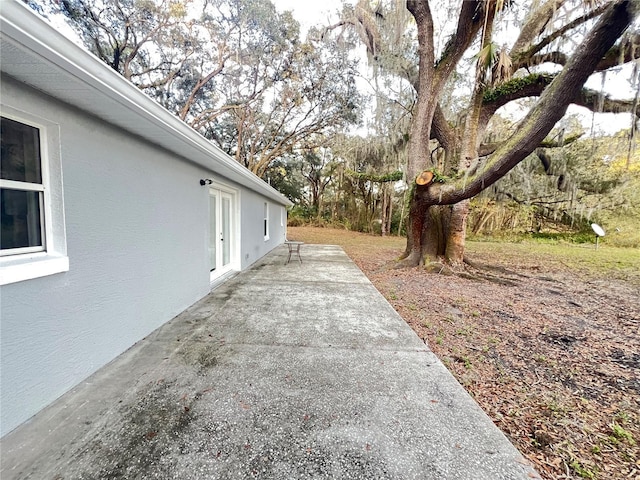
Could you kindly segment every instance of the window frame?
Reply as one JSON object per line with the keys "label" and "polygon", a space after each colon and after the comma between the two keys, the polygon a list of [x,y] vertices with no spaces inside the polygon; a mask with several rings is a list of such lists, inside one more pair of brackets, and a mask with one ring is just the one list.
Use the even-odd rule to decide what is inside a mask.
{"label": "window frame", "polygon": [[39,252],[46,251],[47,234],[46,227],[47,224],[45,216],[45,190],[44,186],[45,176],[45,169],[42,161],[44,142],[42,140],[43,127],[15,119],[4,113],[0,116],[34,129],[38,130],[38,146],[40,177],[40,183],[24,181],[4,179],[0,177],[0,187],[6,190],[10,190],[24,192],[39,192],[38,201],[39,209],[38,213],[39,219],[40,241],[41,245],[13,248],[4,250],[0,249],[0,257]]}
{"label": "window frame", "polygon": [[264,241],[268,241],[270,239],[269,216],[269,203],[265,201],[264,204],[264,214],[263,225]]}
{"label": "window frame", "polygon": [[0,251],[0,286],[63,272],[70,270],[67,252],[62,183],[60,125],[47,119],[23,111],[2,103],[0,107],[0,113],[2,117],[39,129],[41,184],[0,179],[0,186],[14,190],[43,192],[40,197],[40,226],[42,238],[42,246],[17,248]]}

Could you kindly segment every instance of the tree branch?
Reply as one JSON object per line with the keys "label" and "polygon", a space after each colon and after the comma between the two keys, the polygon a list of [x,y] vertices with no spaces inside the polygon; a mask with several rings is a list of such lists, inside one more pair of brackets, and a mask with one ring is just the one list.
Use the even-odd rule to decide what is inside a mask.
{"label": "tree branch", "polygon": [[636,107],[634,100],[621,100],[613,99],[608,96],[596,91],[588,89],[582,89],[572,103],[585,107],[594,112],[599,113],[630,113],[635,114],[636,118],[640,118],[640,112]]}
{"label": "tree branch", "polygon": [[436,139],[445,150],[454,148],[456,144],[456,138],[454,130],[449,124],[439,103],[435,111],[432,124],[432,137]]}
{"label": "tree branch", "polygon": [[526,19],[525,24],[521,27],[519,36],[513,45],[511,51],[513,64],[519,63],[519,58],[527,52],[536,38],[543,32],[557,10],[564,4],[566,0],[550,0],[535,11]]}
{"label": "tree branch", "polygon": [[[539,97],[551,83],[555,77],[550,75],[537,75],[513,79],[492,90],[485,92],[485,101],[483,105],[482,118],[488,120],[495,112],[499,108],[513,101],[528,97]],[[608,96],[593,90],[583,88],[575,95],[570,103],[585,107],[596,113],[632,113],[640,119],[640,111],[634,108],[634,100],[625,100],[613,99]]]}
{"label": "tree branch", "polygon": [[[531,66],[529,59],[539,52],[545,47],[569,31],[574,29],[591,19],[596,17],[604,12],[608,5],[605,2],[604,4],[582,16],[564,25],[541,40],[541,41],[534,45],[529,46],[525,51],[517,51],[514,44],[514,49],[518,53],[514,56],[517,57],[517,62],[512,63],[513,71],[517,71],[520,67]],[[512,55],[512,60],[514,59]]]}
{"label": "tree branch", "polygon": [[640,32],[635,31],[625,36],[619,45],[612,47],[598,64],[597,71],[601,71],[626,63],[636,60],[640,57]]}
{"label": "tree branch", "polygon": [[500,146],[484,165],[472,177],[447,184],[440,184],[424,189],[415,190],[421,201],[432,205],[441,204],[453,204],[472,197],[501,178],[535,149],[565,113],[568,106],[575,97],[575,91],[581,87],[595,69],[599,61],[634,20],[640,7],[637,2],[630,0],[620,0],[612,2],[564,68],[545,90],[535,106],[524,119],[520,127],[507,142]]}
{"label": "tree branch", "polygon": [[407,0],[407,8],[414,17],[418,28],[418,41],[419,45],[418,49],[420,62],[419,71],[421,72],[433,69],[434,63],[434,47],[433,38],[434,28],[432,15],[427,1],[419,0]]}
{"label": "tree branch", "polygon": [[[621,44],[613,47],[606,53],[596,67],[595,71],[602,71],[636,60],[640,58],[640,33],[636,32],[626,37]],[[524,66],[529,67],[538,65],[548,62],[563,66],[567,63],[568,59],[567,55],[562,52],[556,51],[534,55],[529,58]]]}
{"label": "tree branch", "polygon": [[544,74],[534,74],[524,77],[516,77],[503,83],[492,89],[486,90],[483,97],[483,104],[480,117],[482,122],[486,123],[499,108],[513,101],[528,97],[540,96],[548,85],[552,82],[555,76]]}
{"label": "tree branch", "polygon": [[[540,142],[539,147],[542,148],[558,148],[563,147],[570,144],[574,142],[583,136],[585,132],[581,132],[581,133],[569,136],[561,139],[544,141]],[[496,151],[502,144],[504,142],[494,142],[492,143],[483,143],[479,148],[478,156],[481,157],[490,155]]]}
{"label": "tree branch", "polygon": [[[436,65],[437,77],[442,81],[446,81],[454,70],[456,66],[483,25],[483,15],[482,2],[477,2],[465,1],[462,5],[458,21],[456,32],[450,39],[445,47],[441,56]],[[407,7],[409,8],[409,1],[407,1]]]}

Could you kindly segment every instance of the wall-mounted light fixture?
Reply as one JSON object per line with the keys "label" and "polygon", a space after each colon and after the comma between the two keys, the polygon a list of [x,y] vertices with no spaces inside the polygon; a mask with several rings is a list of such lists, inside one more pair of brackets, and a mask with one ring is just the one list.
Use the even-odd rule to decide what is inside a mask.
{"label": "wall-mounted light fixture", "polygon": [[200,179],[200,184],[201,186],[210,185],[214,182],[213,181],[212,179]]}

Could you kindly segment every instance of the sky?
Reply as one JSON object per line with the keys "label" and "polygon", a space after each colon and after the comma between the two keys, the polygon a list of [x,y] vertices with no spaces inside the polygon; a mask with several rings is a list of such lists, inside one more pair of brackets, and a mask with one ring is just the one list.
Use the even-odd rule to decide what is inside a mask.
{"label": "sky", "polygon": [[311,26],[324,23],[330,18],[330,14],[341,9],[343,4],[348,3],[353,4],[353,1],[337,0],[272,0],[278,11],[282,11],[291,10],[295,19],[299,21],[306,30]]}

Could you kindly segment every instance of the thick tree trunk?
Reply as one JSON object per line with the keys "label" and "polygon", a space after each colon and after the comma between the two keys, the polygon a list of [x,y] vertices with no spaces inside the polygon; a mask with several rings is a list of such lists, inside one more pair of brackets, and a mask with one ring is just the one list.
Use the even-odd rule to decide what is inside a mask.
{"label": "thick tree trunk", "polygon": [[381,195],[381,236],[385,237],[388,233],[388,197],[386,189],[386,186],[383,185]]}
{"label": "thick tree trunk", "polygon": [[407,249],[402,257],[402,265],[411,267],[437,261],[441,258],[445,258],[450,264],[459,264],[463,263],[466,232],[466,226],[469,210],[469,199],[454,205],[426,205],[419,201],[412,201],[410,210],[407,240]]}
{"label": "thick tree trunk", "polygon": [[451,216],[451,208],[448,206],[431,206],[426,213],[425,230],[422,235],[422,254],[425,261],[437,261],[437,259],[445,254],[446,248],[446,241],[449,231],[449,224]]}
{"label": "thick tree trunk", "polygon": [[455,265],[459,265],[463,263],[465,245],[467,220],[469,212],[470,200],[464,200],[452,206],[446,245],[445,256],[448,262]]}
{"label": "thick tree trunk", "polygon": [[416,185],[414,193],[411,198],[407,229],[407,247],[402,257],[402,264],[409,267],[421,265],[427,262],[437,261],[438,257],[445,255],[451,215],[451,207],[425,203],[417,193],[422,189],[427,189],[429,185]]}
{"label": "thick tree trunk", "polygon": [[409,213],[407,227],[407,245],[404,253],[401,257],[403,265],[411,267],[420,265],[423,261],[422,242],[423,232],[429,227],[426,221],[429,205],[420,201],[420,199],[413,191],[410,198]]}
{"label": "thick tree trunk", "polygon": [[387,226],[386,230],[389,234],[393,233],[391,231],[392,224],[393,210],[393,198],[391,192],[389,192],[388,197],[388,203],[387,222]]}

